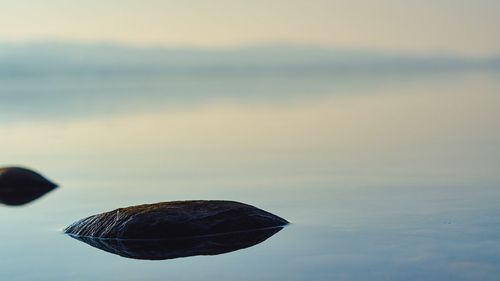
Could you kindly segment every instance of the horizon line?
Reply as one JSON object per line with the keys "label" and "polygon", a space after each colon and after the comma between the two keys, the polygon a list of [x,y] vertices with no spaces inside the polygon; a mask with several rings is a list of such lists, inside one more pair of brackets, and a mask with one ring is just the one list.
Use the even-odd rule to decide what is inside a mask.
{"label": "horizon line", "polygon": [[52,38],[36,38],[34,39],[12,40],[0,39],[0,46],[5,45],[21,46],[40,45],[80,46],[85,47],[101,47],[118,48],[136,50],[182,50],[205,51],[233,51],[249,49],[282,48],[312,50],[330,52],[349,52],[370,53],[382,55],[422,57],[436,57],[442,56],[467,59],[500,59],[500,50],[494,53],[488,54],[475,55],[468,53],[440,49],[428,50],[420,50],[398,49],[384,48],[369,46],[331,45],[308,43],[302,43],[279,41],[273,41],[249,43],[243,43],[231,45],[212,45],[190,44],[179,44],[149,43],[145,44],[107,40],[85,40]]}

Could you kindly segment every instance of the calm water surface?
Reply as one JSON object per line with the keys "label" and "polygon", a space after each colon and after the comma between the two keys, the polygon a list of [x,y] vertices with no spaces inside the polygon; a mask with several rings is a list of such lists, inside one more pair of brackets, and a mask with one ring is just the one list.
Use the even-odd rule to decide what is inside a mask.
{"label": "calm water surface", "polygon": [[[500,113],[500,80],[497,73],[439,73],[422,75],[414,74],[277,76],[140,76],[126,77],[72,76],[0,77],[0,152],[2,165],[22,165],[37,169],[62,186],[31,204],[17,207],[1,206],[0,272],[8,280],[384,280],[499,280],[500,272]],[[215,256],[200,256],[159,261],[128,259],[93,248],[61,233],[62,228],[83,217],[123,206],[183,199],[227,199],[249,203],[288,219],[292,224],[262,243],[250,248]]]}

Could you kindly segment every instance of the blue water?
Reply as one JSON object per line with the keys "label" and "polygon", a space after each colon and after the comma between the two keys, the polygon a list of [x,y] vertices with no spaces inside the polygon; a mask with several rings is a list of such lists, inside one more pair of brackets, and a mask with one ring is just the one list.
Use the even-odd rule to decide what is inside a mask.
{"label": "blue water", "polygon": [[[500,275],[500,178],[498,174],[500,167],[500,84],[497,72],[460,73],[359,75],[317,74],[306,76],[235,76],[74,77],[1,77],[0,132],[1,165],[23,165],[37,170],[62,186],[30,204],[17,207],[1,206],[0,272],[8,280],[410,280],[497,280]],[[217,256],[199,256],[159,261],[127,259],[92,247],[62,234],[61,229],[83,217],[124,206],[164,201],[189,199],[229,199],[251,204],[288,219],[292,224],[257,246]]]}

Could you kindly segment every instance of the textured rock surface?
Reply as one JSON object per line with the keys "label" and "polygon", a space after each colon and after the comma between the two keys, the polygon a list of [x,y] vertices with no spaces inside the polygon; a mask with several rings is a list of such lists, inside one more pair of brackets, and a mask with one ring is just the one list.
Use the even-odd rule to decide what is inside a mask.
{"label": "textured rock surface", "polygon": [[76,222],[65,229],[65,233],[77,236],[96,238],[129,239],[151,239],[182,238],[242,231],[252,230],[282,226],[289,223],[285,220],[270,213],[246,204],[230,201],[217,201],[200,200],[196,201],[176,201],[142,205],[123,208],[89,217]]}
{"label": "textured rock surface", "polygon": [[7,167],[5,168],[0,168],[0,202],[7,205],[23,205],[36,199],[53,190],[58,186],[41,175],[31,170],[18,167]]}
{"label": "textured rock surface", "polygon": [[102,250],[124,257],[136,259],[157,260],[169,259],[200,255],[216,255],[234,251],[253,246],[262,242],[282,229],[282,227],[275,227],[258,230],[238,232],[227,234],[212,235],[195,238],[181,239],[140,240],[120,239],[104,239],[75,236],[72,237]]}

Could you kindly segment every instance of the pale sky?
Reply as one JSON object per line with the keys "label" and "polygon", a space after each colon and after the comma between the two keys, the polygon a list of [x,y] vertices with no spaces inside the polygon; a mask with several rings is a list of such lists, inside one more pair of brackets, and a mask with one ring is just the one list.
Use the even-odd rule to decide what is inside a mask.
{"label": "pale sky", "polygon": [[500,1],[496,0],[285,0],[162,0],[108,0],[104,1],[90,0],[22,0],[10,1],[0,0],[0,41],[65,40],[74,40],[88,42],[110,42],[140,45],[189,46],[232,46],[280,43],[383,49],[425,52],[449,52],[471,55],[488,55],[500,53]]}

